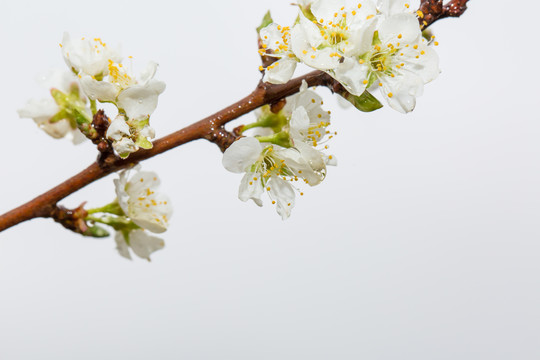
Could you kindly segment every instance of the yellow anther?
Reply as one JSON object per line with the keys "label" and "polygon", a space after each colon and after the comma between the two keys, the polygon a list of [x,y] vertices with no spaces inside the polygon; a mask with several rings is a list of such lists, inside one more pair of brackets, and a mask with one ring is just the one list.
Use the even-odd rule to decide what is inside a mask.
{"label": "yellow anther", "polygon": [[398,39],[401,39],[402,38],[402,34],[399,34],[398,37]]}
{"label": "yellow anther", "polygon": [[416,13],[419,18],[423,18],[424,16],[423,12],[420,10],[419,9]]}
{"label": "yellow anther", "polygon": [[388,93],[388,97],[391,98],[393,97],[393,93],[389,92],[391,93]]}

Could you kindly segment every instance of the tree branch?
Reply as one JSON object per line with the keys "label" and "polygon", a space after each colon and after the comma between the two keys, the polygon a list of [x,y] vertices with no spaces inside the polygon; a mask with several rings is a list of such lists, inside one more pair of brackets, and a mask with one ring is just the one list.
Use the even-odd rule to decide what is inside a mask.
{"label": "tree branch", "polygon": [[419,9],[419,20],[422,31],[423,30],[438,20],[449,17],[459,17],[467,10],[467,2],[470,0],[450,0],[447,4],[443,4],[443,0],[422,0]]}
{"label": "tree branch", "polygon": [[140,162],[197,139],[206,139],[216,143],[223,151],[230,143],[232,134],[226,135],[223,125],[266,104],[273,104],[286,97],[298,92],[304,79],[310,86],[326,86],[332,89],[335,82],[329,75],[320,71],[315,71],[294,79],[282,85],[275,85],[260,83],[250,95],[230,106],[208,117],[155,141],[151,150],[139,150],[123,161],[110,152],[107,158],[94,163],[78,174],[52,189],[23,205],[5,214],[0,217],[0,232],[27,220],[40,217],[53,217],[57,210],[57,203],[64,198],[86,186],[112,173],[134,165]]}
{"label": "tree branch", "polygon": [[[303,81],[307,82],[309,86],[327,86],[333,93],[343,91],[342,86],[327,74],[321,71],[315,71],[291,80],[287,83],[282,85],[273,85],[260,82],[256,89],[248,96],[232,105],[208,117],[155,141],[152,149],[138,151],[125,160],[119,158],[111,151],[110,147],[103,135],[105,128],[101,129],[102,120],[106,118],[102,111],[94,120],[93,126],[100,131],[101,137],[92,140],[97,144],[100,155],[97,161],[81,172],[52,189],[21,206],[5,214],[0,216],[0,232],[30,219],[41,217],[52,217],[61,222],[65,226],[76,226],[69,222],[72,213],[58,206],[58,202],[71,194],[92,183],[110,174],[140,162],[197,139],[205,139],[217,144],[223,152],[237,137],[236,130],[232,133],[226,131],[224,127],[227,123],[264,105],[282,106],[279,101],[298,92]],[[468,0],[451,0],[445,6],[442,0],[421,0],[418,17],[422,31],[437,20],[448,17],[459,17],[465,12]],[[273,60],[263,57],[263,62],[269,62]]]}

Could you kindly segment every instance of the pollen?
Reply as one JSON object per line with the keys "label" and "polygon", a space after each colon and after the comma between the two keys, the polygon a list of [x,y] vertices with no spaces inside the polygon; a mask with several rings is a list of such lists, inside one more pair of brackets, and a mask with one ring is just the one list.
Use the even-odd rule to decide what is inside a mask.
{"label": "pollen", "polygon": [[391,93],[388,93],[388,97],[391,98],[393,97],[393,93],[389,92]]}

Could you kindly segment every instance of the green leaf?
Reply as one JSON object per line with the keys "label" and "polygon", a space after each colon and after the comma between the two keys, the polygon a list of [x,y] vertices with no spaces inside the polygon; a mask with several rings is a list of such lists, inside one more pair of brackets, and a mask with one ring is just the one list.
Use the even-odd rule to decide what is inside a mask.
{"label": "green leaf", "polygon": [[101,227],[96,225],[93,226],[88,228],[88,229],[83,235],[88,237],[101,238],[107,237],[111,234],[110,233]]}
{"label": "green leaf", "polygon": [[359,110],[363,112],[370,112],[374,111],[383,107],[383,105],[371,94],[366,90],[362,95],[358,96],[353,95],[346,91],[340,94],[344,98],[352,104]]}
{"label": "green leaf", "polygon": [[263,18],[263,19],[259,27],[256,29],[259,34],[260,30],[266,27],[272,23],[273,23],[273,19],[272,19],[270,11],[267,11],[267,12]]}

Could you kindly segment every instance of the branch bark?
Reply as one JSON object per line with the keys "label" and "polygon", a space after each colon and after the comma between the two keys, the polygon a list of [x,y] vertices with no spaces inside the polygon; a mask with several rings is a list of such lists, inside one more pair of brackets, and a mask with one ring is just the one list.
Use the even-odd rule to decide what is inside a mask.
{"label": "branch bark", "polygon": [[423,30],[438,20],[449,17],[459,17],[467,10],[467,2],[470,0],[452,0],[443,5],[443,0],[422,0],[419,9],[421,16],[419,16],[419,20],[422,31]]}

